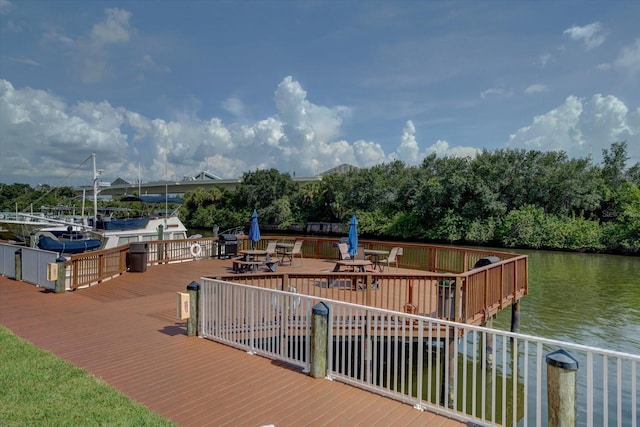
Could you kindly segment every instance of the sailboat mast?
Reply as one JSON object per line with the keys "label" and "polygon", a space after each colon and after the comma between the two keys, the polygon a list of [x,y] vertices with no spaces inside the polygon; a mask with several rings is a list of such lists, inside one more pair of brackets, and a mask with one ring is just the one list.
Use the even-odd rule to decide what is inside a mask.
{"label": "sailboat mast", "polygon": [[95,230],[97,227],[97,206],[98,184],[98,173],[96,167],[96,157],[95,153],[92,153],[93,167],[93,175],[94,179],[93,184],[93,205],[94,209],[93,216],[93,226]]}

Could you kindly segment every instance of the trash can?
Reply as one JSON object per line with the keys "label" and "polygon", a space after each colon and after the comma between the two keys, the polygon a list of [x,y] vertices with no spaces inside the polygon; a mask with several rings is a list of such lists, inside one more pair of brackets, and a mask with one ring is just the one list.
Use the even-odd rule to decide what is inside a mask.
{"label": "trash can", "polygon": [[439,280],[437,284],[438,288],[437,313],[437,317],[451,320],[455,320],[455,294],[456,288],[455,283],[456,283],[455,279],[445,279],[443,280]]}
{"label": "trash can", "polygon": [[148,252],[148,244],[143,242],[130,242],[129,252],[130,256],[129,257],[130,264],[129,271],[132,272],[145,272],[147,268]]}

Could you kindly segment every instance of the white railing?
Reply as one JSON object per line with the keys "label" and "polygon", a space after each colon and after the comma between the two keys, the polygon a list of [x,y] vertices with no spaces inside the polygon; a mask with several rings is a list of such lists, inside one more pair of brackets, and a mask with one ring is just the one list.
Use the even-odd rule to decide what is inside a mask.
{"label": "white railing", "polygon": [[297,365],[307,372],[310,368],[311,316],[313,306],[321,301],[329,307],[327,376],[411,404],[420,409],[429,409],[481,424],[500,425],[544,426],[548,424],[547,397],[546,356],[560,349],[567,351],[579,363],[576,375],[576,425],[596,426],[609,425],[638,427],[640,356],[530,336],[302,295],[289,290],[279,291],[203,278],[200,293],[200,335],[256,353]]}
{"label": "white railing", "polygon": [[248,352],[286,361],[301,368],[306,372],[309,368],[309,346],[305,344],[310,341],[310,316],[313,300],[295,293],[294,288],[287,292],[258,288],[210,279],[203,279],[200,295],[200,319],[199,332],[201,336],[231,345],[243,349]]}

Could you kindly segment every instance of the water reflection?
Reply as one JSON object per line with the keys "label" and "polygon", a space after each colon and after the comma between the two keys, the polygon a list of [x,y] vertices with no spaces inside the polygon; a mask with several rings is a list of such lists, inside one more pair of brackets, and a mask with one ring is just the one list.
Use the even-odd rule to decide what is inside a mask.
{"label": "water reflection", "polygon": [[[519,250],[515,252],[529,255],[529,294],[521,300],[521,317],[520,332],[545,337],[635,354],[640,354],[640,258],[610,255]],[[510,309],[499,314],[494,326],[504,330],[510,328]]]}

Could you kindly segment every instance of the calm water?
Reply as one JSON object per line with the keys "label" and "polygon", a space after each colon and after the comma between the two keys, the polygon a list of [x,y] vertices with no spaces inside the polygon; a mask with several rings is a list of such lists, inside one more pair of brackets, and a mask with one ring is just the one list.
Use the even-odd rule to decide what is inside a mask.
{"label": "calm water", "polygon": [[[517,253],[526,254],[529,258],[529,294],[521,300],[520,332],[533,335],[640,355],[640,258],[610,255],[518,250]],[[509,330],[511,310],[505,310],[499,316],[493,327]]]}

